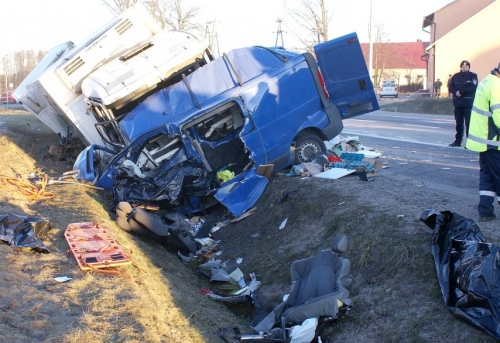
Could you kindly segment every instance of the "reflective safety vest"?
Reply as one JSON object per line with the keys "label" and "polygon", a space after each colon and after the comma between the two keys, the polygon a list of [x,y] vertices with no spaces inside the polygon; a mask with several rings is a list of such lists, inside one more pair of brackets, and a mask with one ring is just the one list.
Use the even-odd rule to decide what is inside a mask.
{"label": "reflective safety vest", "polygon": [[500,150],[500,75],[497,74],[498,70],[494,70],[491,74],[485,77],[477,87],[472,109],[469,126],[468,137],[466,144],[467,149],[479,152],[483,152],[487,150]]}

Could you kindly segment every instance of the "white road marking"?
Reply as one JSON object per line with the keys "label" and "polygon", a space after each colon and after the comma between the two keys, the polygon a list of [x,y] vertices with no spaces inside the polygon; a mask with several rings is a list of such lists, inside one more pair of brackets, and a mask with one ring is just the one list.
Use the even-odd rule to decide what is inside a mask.
{"label": "white road marking", "polygon": [[[406,139],[389,137],[385,137],[374,134],[369,134],[362,132],[350,130],[345,130],[345,129],[340,133],[343,134],[371,137],[374,138],[390,140],[403,142],[427,145],[431,146],[444,147],[451,149],[458,149],[454,147],[450,147],[446,144],[432,143],[419,141],[407,138]],[[466,151],[471,151],[472,153],[471,149]]]}
{"label": "white road marking", "polygon": [[438,129],[438,127],[430,126],[417,125],[407,124],[402,124],[402,126],[418,127],[423,128],[427,128]]}

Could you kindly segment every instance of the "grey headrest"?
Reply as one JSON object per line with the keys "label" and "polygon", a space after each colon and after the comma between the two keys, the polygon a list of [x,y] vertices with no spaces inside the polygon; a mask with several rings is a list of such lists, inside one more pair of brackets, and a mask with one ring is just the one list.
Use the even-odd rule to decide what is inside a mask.
{"label": "grey headrest", "polygon": [[117,210],[119,210],[125,212],[127,214],[131,212],[132,210],[132,206],[127,202],[119,202],[117,206]]}
{"label": "grey headrest", "polygon": [[343,254],[347,252],[348,248],[348,241],[346,235],[340,234],[342,235],[336,235],[333,240],[331,247],[332,252],[339,254]]}

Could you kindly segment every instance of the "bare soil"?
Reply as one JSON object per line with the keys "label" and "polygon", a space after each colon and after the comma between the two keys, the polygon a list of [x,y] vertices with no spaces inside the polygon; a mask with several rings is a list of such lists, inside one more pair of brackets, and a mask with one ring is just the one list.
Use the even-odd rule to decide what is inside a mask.
{"label": "bare soil", "polygon": [[[29,200],[10,186],[0,187],[0,215],[8,212],[41,216],[51,221],[52,228],[42,240],[52,252],[47,254],[13,248],[6,244],[0,244],[0,278],[3,286],[0,295],[0,326],[5,342],[78,342],[83,339],[94,342],[219,342],[218,328],[238,326],[243,333],[253,333],[249,327],[270,311],[290,289],[289,267],[294,260],[307,257],[329,247],[332,239],[338,233],[345,233],[350,241],[351,281],[349,288],[354,307],[350,315],[325,333],[323,341],[354,342],[495,342],[493,338],[453,317],[444,305],[430,253],[432,231],[418,219],[425,209],[450,210],[467,217],[475,218],[476,195],[463,193],[438,182],[423,184],[391,173],[390,168],[379,171],[370,182],[360,181],[356,174],[333,180],[274,175],[258,203],[256,212],[243,220],[223,227],[212,235],[219,241],[220,259],[226,261],[229,273],[237,266],[247,277],[252,271],[262,283],[258,291],[256,308],[226,306],[199,293],[202,287],[218,292],[218,285],[207,281],[156,242],[121,231],[115,224],[108,195],[82,185],[62,184],[47,186],[46,190],[54,193],[56,198],[48,200]],[[72,167],[71,155],[48,155],[49,146],[57,143],[57,136],[27,112],[9,110],[0,113],[0,163],[4,167],[0,174],[26,180],[31,172],[57,178]],[[133,250],[134,266],[121,267],[122,275],[81,272],[72,257],[66,256],[67,246],[63,233],[68,223],[94,221],[109,227],[117,241]],[[495,221],[480,226],[489,241],[498,241]],[[53,281],[55,276],[67,276],[73,279],[63,284]],[[286,226],[280,231],[279,226],[286,219]],[[288,194],[284,201],[277,200]]]}

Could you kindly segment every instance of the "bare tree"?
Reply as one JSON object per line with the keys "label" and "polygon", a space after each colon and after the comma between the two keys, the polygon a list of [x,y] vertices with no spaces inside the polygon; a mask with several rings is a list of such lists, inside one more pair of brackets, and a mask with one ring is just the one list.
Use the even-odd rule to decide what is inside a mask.
{"label": "bare tree", "polygon": [[203,26],[199,24],[194,22],[194,20],[198,13],[200,9],[199,7],[194,7],[185,9],[182,5],[182,0],[171,0],[168,6],[168,15],[164,19],[170,29],[189,31],[193,31],[194,30],[199,31],[203,31]]}
{"label": "bare tree", "polygon": [[386,33],[384,30],[384,24],[379,24],[376,28],[374,44],[373,45],[373,52],[372,56],[373,60],[372,62],[373,66],[373,78],[374,86],[376,87],[381,83],[383,74],[385,73],[385,67],[389,54],[390,56],[389,45],[387,44],[383,44],[388,42],[388,39],[386,39]]}
{"label": "bare tree", "polygon": [[333,11],[328,12],[328,9],[326,5],[327,0],[300,0],[298,5],[285,4],[286,9],[298,27],[298,29],[289,28],[297,37],[303,45],[309,49],[318,42],[328,40],[329,23],[330,23],[332,17]]}
{"label": "bare tree", "polygon": [[[143,2],[146,7],[154,18],[161,24],[162,29],[167,28],[171,30],[196,31],[202,32],[203,26],[194,21],[200,9],[199,7],[186,8],[183,4],[183,0],[145,0]],[[140,0],[103,0],[106,5],[114,12],[118,14],[121,13],[139,1]]]}
{"label": "bare tree", "polygon": [[117,15],[121,13],[132,6],[140,0],[103,0],[104,4],[106,4],[109,9]]}

